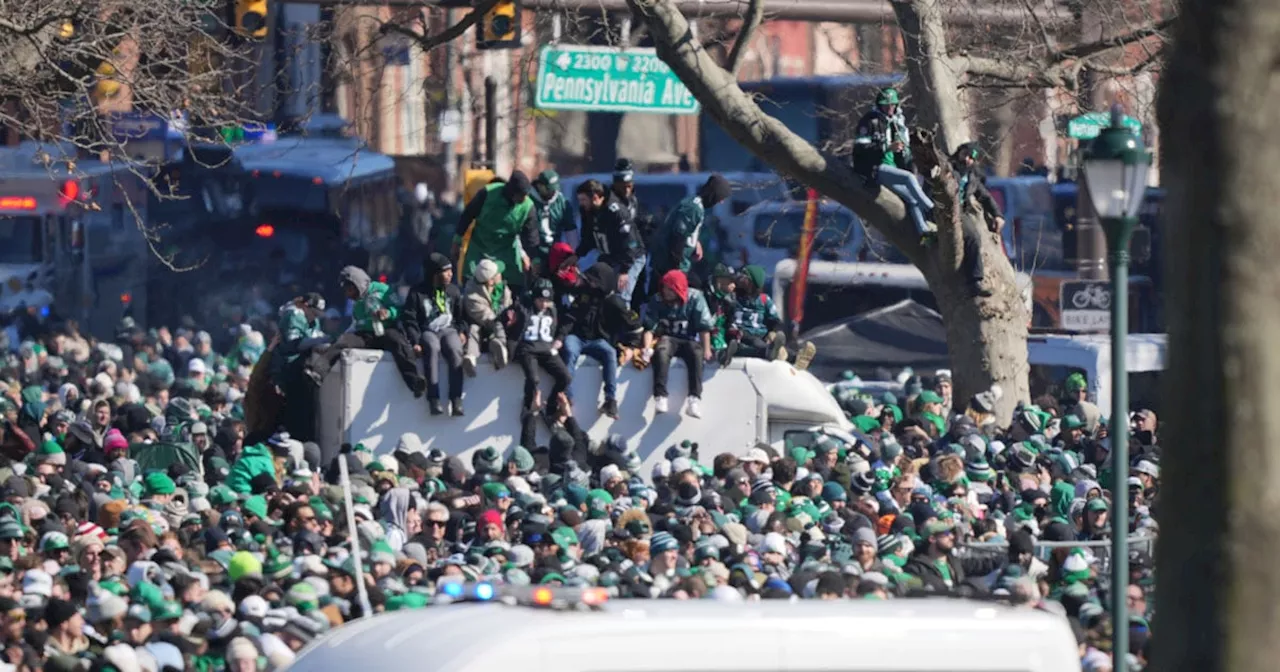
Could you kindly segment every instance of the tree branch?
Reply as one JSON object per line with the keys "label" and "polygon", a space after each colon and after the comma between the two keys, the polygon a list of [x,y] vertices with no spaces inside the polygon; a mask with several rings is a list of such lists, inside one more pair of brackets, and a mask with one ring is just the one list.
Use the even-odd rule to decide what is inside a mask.
{"label": "tree branch", "polygon": [[1076,44],[1053,53],[1050,57],[1050,62],[1060,62],[1073,59],[1083,59],[1113,49],[1125,46],[1160,34],[1173,25],[1177,18],[1173,17],[1156,22],[1149,22],[1128,32],[1094,41]]}
{"label": "tree branch", "polygon": [[750,44],[751,39],[763,20],[764,12],[764,0],[749,0],[746,16],[744,23],[729,54],[725,69],[731,74],[736,76],[743,57]]}
{"label": "tree branch", "polygon": [[1069,75],[1067,69],[1058,64],[1040,64],[977,56],[963,53],[949,58],[956,70],[965,74],[967,79],[961,85],[967,88],[1004,88],[1019,87],[1042,88],[1064,88],[1068,90],[1075,90],[1077,84],[1075,78]]}
{"label": "tree branch", "polygon": [[868,188],[846,163],[823,153],[775,119],[761,111],[752,98],[739,88],[735,80],[695,38],[686,19],[671,0],[626,0],[636,16],[647,24],[658,55],[676,74],[702,106],[704,113],[708,115],[737,142],[779,170],[847,206],[865,222],[878,230],[910,260],[922,263],[927,257],[908,219],[906,207],[899,198],[887,189]]}
{"label": "tree branch", "polygon": [[401,25],[384,21],[380,27],[380,32],[384,34],[393,33],[408,37],[413,40],[421,50],[428,51],[462,36],[492,9],[497,5],[500,0],[483,0],[480,4],[453,25],[440,32],[433,35],[426,35]]}
{"label": "tree branch", "polygon": [[1030,0],[1022,0],[1024,6],[1031,17],[1041,35],[1042,40],[1047,50],[1052,53],[1056,48],[1055,43],[1045,24],[1035,10]]}
{"label": "tree branch", "polygon": [[1138,74],[1146,70],[1160,60],[1164,53],[1164,49],[1152,50],[1147,56],[1137,63],[1131,66],[1126,67],[1122,66],[1114,66],[1089,62],[1085,67],[1094,72],[1114,77],[1123,76],[1128,76]]}

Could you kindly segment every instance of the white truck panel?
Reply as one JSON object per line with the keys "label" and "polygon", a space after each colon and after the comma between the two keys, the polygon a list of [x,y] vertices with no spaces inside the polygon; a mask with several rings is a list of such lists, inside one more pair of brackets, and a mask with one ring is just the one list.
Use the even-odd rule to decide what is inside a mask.
{"label": "white truck panel", "polygon": [[[652,399],[652,370],[641,372],[629,366],[621,369],[618,391],[620,417],[616,421],[597,413],[602,399],[601,369],[589,359],[578,368],[573,382],[575,416],[591,437],[600,440],[614,433],[622,435],[645,461],[643,473],[648,473],[668,446],[687,439],[704,445],[704,457],[730,450],[741,454],[759,441],[769,441],[768,422],[849,429],[849,424],[822,384],[808,372],[797,371],[787,363],[741,358],[723,370],[710,365],[705,373],[701,420],[681,413],[687,395],[686,372],[682,362],[673,362],[669,378],[670,412],[655,415]],[[320,439],[327,445],[360,442],[380,454],[392,451],[402,433],[415,433],[426,446],[468,459],[472,451],[491,445],[503,452],[519,440],[523,374],[515,364],[497,372],[482,359],[478,376],[464,380],[464,417],[430,416],[425,398],[415,399],[401,380],[389,354],[371,350],[349,350],[320,388]],[[550,432],[539,422],[538,443],[545,446]],[[551,381],[545,375],[542,388],[545,396]]]}

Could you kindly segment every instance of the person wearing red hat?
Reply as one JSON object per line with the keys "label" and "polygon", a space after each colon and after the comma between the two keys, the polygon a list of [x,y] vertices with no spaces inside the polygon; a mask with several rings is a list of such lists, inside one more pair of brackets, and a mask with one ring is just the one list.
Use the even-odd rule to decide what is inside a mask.
{"label": "person wearing red hat", "polygon": [[645,313],[642,360],[646,362],[652,359],[654,370],[654,395],[656,412],[665,413],[669,409],[667,384],[670,362],[673,357],[678,357],[685,362],[688,373],[688,394],[685,411],[690,417],[701,418],[700,403],[704,362],[710,361],[713,356],[710,335],[714,324],[704,295],[699,289],[689,287],[687,276],[680,270],[670,270],[661,278],[660,291],[650,302]]}

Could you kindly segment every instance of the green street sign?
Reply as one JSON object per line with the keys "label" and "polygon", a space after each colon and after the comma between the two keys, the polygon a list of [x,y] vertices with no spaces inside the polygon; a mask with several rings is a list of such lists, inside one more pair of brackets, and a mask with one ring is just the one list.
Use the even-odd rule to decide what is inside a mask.
{"label": "green street sign", "polygon": [[541,49],[536,85],[535,108],[555,110],[582,110],[596,112],[643,112],[667,114],[696,114],[699,110],[698,102],[681,81],[657,55],[653,49],[552,45]]}
{"label": "green street sign", "polygon": [[[1110,126],[1111,122],[1110,114],[1105,112],[1091,112],[1069,119],[1067,126],[1067,133],[1070,138],[1080,140],[1089,140],[1097,137],[1102,129]],[[1132,117],[1125,115],[1122,119],[1122,125],[1133,130],[1135,135],[1141,135],[1142,125],[1140,121]]]}

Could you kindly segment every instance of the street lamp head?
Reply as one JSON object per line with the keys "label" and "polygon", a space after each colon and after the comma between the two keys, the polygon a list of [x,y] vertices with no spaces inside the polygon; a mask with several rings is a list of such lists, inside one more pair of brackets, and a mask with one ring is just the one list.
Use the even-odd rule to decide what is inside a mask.
{"label": "street lamp head", "polygon": [[1090,198],[1099,217],[1105,219],[1133,218],[1137,216],[1145,193],[1147,177],[1151,158],[1138,134],[1122,125],[1120,114],[1113,110],[1111,126],[1101,131],[1085,152],[1083,163]]}

